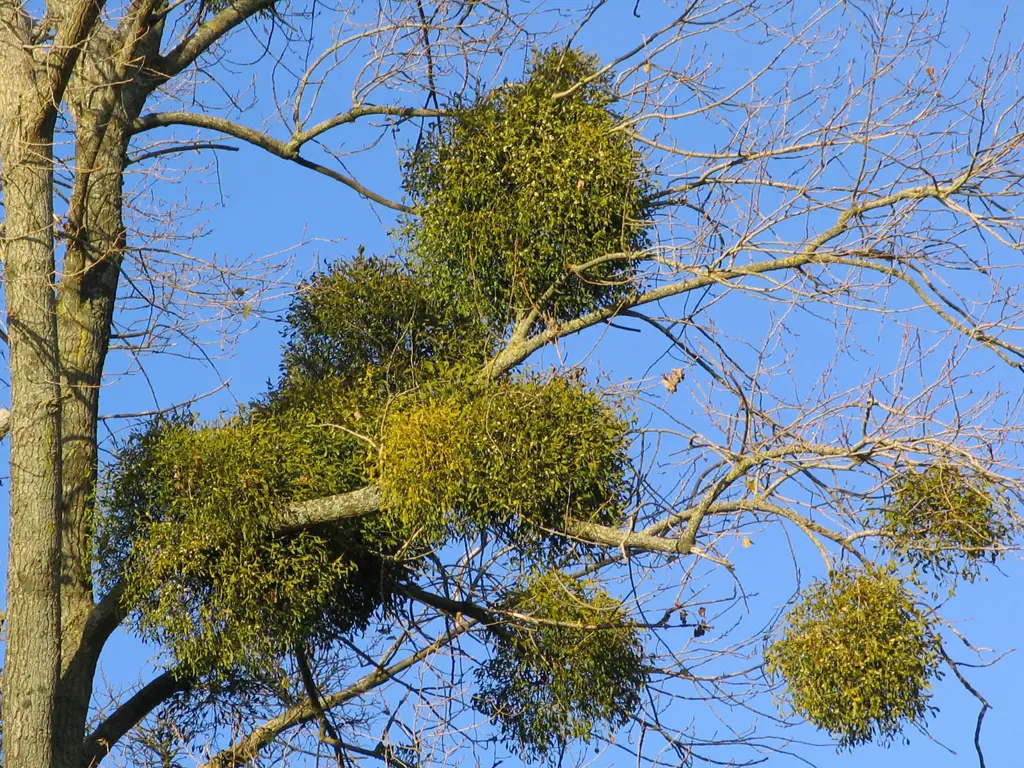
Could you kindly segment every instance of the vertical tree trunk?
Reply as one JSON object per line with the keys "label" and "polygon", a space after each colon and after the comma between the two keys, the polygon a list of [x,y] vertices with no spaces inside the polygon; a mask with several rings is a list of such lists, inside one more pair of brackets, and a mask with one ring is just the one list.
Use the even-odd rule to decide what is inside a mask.
{"label": "vertical tree trunk", "polygon": [[155,25],[136,47],[130,76],[119,68],[126,36],[104,24],[96,26],[69,82],[66,99],[76,125],[76,173],[68,219],[69,238],[63,264],[57,308],[63,396],[62,537],[62,671],[56,711],[56,765],[62,768],[83,768],[82,748],[98,657],[112,625],[93,626],[88,622],[95,602],[91,575],[93,503],[97,478],[98,452],[98,404],[126,241],[123,207],[123,188],[130,124],[142,110],[148,90],[135,81],[147,57],[157,50],[163,25]]}
{"label": "vertical tree trunk", "polygon": [[[97,170],[90,175],[83,212],[86,221],[66,253],[58,308],[63,376],[63,577],[62,604],[64,632],[63,668],[57,714],[58,766],[69,768],[78,764],[98,656],[106,637],[84,637],[93,600],[90,568],[92,506],[96,484],[98,400],[124,246],[121,198],[126,137],[120,125],[110,127],[95,158]],[[80,142],[78,157],[95,154]]]}
{"label": "vertical tree trunk", "polygon": [[[79,753],[99,645],[78,648],[93,604],[87,564],[88,528],[84,513],[95,477],[95,391],[84,405],[88,417],[75,420],[70,443],[62,441],[62,401],[82,388],[61,389],[62,367],[58,335],[53,190],[53,132],[59,104],[83,37],[94,23],[100,7],[91,2],[67,19],[70,32],[61,30],[44,68],[34,61],[28,17],[18,5],[0,2],[0,152],[5,214],[3,242],[10,349],[11,391],[11,521],[8,578],[8,621],[4,689],[4,768],[51,768],[72,742]],[[83,351],[92,339],[85,339],[72,352],[95,373],[90,380],[98,382],[106,341],[95,364]],[[61,469],[65,451],[75,472],[70,494]],[[62,494],[76,505],[72,519],[62,518]],[[67,699],[73,699],[76,727],[66,728]],[[62,538],[67,528],[71,545],[62,555]],[[65,675],[62,686],[62,638]]]}
{"label": "vertical tree trunk", "polygon": [[69,233],[59,288],[58,315],[64,398],[63,423],[63,507],[64,511],[63,560],[65,608],[76,611],[79,603],[92,604],[90,519],[97,464],[97,407],[125,241],[122,211],[122,190],[126,148],[124,109],[120,105],[117,68],[119,42],[114,31],[102,25],[95,30],[70,82],[65,96],[76,124],[75,180],[68,217]]}
{"label": "vertical tree trunk", "polygon": [[[2,158],[6,220],[4,243],[11,374],[11,522],[8,576],[8,617],[4,691],[4,768],[47,768],[52,765],[53,712],[60,667],[60,518],[61,472],[59,364],[55,307],[52,187],[52,150],[49,127],[27,118],[36,94],[31,90],[11,93],[0,104],[0,154]],[[0,58],[0,76],[11,71],[10,58]]]}

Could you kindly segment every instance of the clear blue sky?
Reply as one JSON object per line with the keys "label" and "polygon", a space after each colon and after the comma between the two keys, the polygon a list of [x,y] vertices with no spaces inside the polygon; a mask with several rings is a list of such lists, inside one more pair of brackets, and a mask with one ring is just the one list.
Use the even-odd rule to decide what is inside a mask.
{"label": "clear blue sky", "polygon": [[[204,201],[215,206],[197,218],[209,222],[209,235],[197,241],[193,251],[205,258],[216,254],[238,256],[273,254],[313,239],[293,250],[295,279],[333,258],[351,255],[361,243],[374,253],[389,250],[386,229],[393,218],[330,180],[244,146],[238,153],[220,153],[215,176],[206,174],[203,187],[188,187],[190,202]],[[168,358],[146,360],[147,376],[158,394],[156,406],[166,406],[229,382],[229,388],[198,406],[203,415],[212,416],[264,391],[266,380],[275,378],[279,359],[279,324],[272,319],[284,304],[280,301],[245,321],[246,332],[233,345],[208,350],[223,357],[213,371],[209,365]],[[977,705],[949,675],[938,686],[934,702],[942,711],[929,725],[933,738],[911,731],[909,746],[898,744],[886,750],[868,746],[850,754],[836,754],[830,747],[803,750],[803,755],[824,768],[842,768],[869,763],[877,768],[925,764],[937,768],[976,764],[973,742]],[[1003,653],[1024,643],[1023,565],[1012,558],[987,581],[964,587],[945,611],[947,618],[958,619],[974,642]],[[983,742],[989,767],[1024,765],[1016,738],[1024,711],[1018,688],[1024,683],[1024,658],[1013,652],[994,668],[973,670],[969,679],[994,705],[985,722]],[[949,54],[959,51],[956,65],[965,72],[990,54],[993,37],[1006,9],[999,2],[956,2],[948,11]],[[579,42],[607,56],[636,45],[673,9],[653,0],[641,0],[639,20],[621,8],[599,14]],[[765,581],[758,585],[769,599],[783,600],[792,584],[790,572],[773,565],[778,552],[765,542],[736,554],[738,569]],[[658,343],[653,337],[643,343],[647,358],[640,358],[635,339],[610,337],[597,354],[602,367],[614,376],[637,376],[656,355]],[[101,412],[122,413],[154,408],[149,385],[136,375],[115,380],[102,399]],[[139,662],[153,653],[122,637],[103,658],[102,671],[111,680],[135,681]],[[385,147],[373,162],[355,159],[352,166],[361,180],[377,190],[394,191],[396,180],[393,158]],[[722,48],[707,53],[724,67],[742,71],[750,51],[739,39],[722,41]],[[1024,8],[1010,8],[1003,34],[1011,44],[1024,36]],[[812,728],[801,728],[786,735],[815,742],[824,741]],[[989,383],[1019,388],[1016,380],[996,371]],[[773,757],[770,765],[800,765],[794,758]],[[610,765],[621,763],[613,751],[600,762]],[[264,80],[257,83],[258,96],[269,99]],[[720,750],[713,755],[726,762],[733,756]],[[696,716],[680,706],[680,720]],[[180,185],[166,193],[172,198],[183,193]],[[239,84],[249,79],[244,68],[240,69]],[[114,367],[126,361],[115,358]]]}

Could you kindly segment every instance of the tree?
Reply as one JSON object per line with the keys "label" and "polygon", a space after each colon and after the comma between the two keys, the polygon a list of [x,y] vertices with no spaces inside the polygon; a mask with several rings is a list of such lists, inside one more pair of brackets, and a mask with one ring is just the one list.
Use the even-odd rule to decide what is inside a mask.
{"label": "tree", "polygon": [[[262,0],[184,3],[143,0],[115,8],[69,0],[36,17],[22,4],[0,2],[0,144],[11,401],[11,522],[3,693],[6,766],[94,766],[125,741],[170,765],[185,746],[220,748],[201,760],[213,767],[328,748],[333,760],[425,765],[474,746],[556,761],[576,743],[635,733],[639,757],[692,762],[698,737],[662,716],[679,693],[756,710],[785,682],[784,718],[806,718],[849,747],[926,723],[931,682],[946,669],[984,701],[946,649],[940,597],[1017,545],[1016,418],[981,369],[1024,365],[1011,257],[1020,244],[1021,118],[1011,54],[993,57],[968,78],[942,56],[942,17],[888,3],[840,3],[801,19],[790,3],[693,2],[628,50],[598,59],[576,45],[605,4],[545,16],[527,7],[454,2],[341,6],[330,34],[311,9]],[[134,356],[166,350],[174,333],[200,342],[210,317],[250,318],[261,265],[196,265],[175,247],[177,216],[134,202],[159,182],[124,193],[128,168],[190,151],[225,151],[215,134],[326,176],[395,214],[396,257],[353,257],[310,279],[292,300],[281,377],[264,396],[219,421],[197,421],[183,408],[139,425],[100,475],[99,400],[110,345],[123,343]],[[738,552],[795,530],[824,563],[783,616],[738,618],[747,598]],[[532,358],[597,329],[661,345],[660,380],[612,386],[579,367],[527,368]],[[292,77],[273,129],[254,128],[237,113],[225,51],[248,26],[267,55],[268,78]],[[166,649],[167,670],[127,697],[94,700],[97,658],[122,623]],[[331,133],[375,120],[404,147],[401,203],[347,172]],[[738,35],[751,44],[744,74],[714,60],[715,46]],[[358,56],[348,110],[324,114],[337,75]],[[755,750],[778,750],[771,727],[735,739]],[[828,72],[851,45],[869,65]],[[519,76],[499,83],[515,51],[531,51]]]}

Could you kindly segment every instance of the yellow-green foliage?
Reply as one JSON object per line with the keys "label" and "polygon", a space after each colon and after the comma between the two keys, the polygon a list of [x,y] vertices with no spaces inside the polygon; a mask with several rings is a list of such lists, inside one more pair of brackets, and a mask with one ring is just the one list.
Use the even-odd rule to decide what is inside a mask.
{"label": "yellow-green foliage", "polygon": [[612,524],[619,520],[625,501],[629,423],[622,418],[621,411],[575,381],[556,377],[548,381],[525,379],[488,384],[467,383],[410,401],[410,405],[392,410],[384,427],[375,475],[391,517],[405,529],[419,528],[429,539],[463,531],[469,526],[495,531],[521,543],[538,538],[545,529],[559,528],[567,517]]}
{"label": "yellow-green foliage", "polygon": [[[616,100],[610,75],[597,75],[597,61],[573,50],[558,49],[534,56],[525,83],[504,85],[446,118],[409,158],[407,185],[419,219],[407,223],[408,264],[358,256],[307,282],[289,310],[281,380],[264,399],[230,418],[203,425],[183,416],[157,420],[131,439],[107,474],[97,517],[98,579],[107,587],[122,579],[135,626],[144,636],[160,642],[189,673],[238,682],[273,666],[297,644],[324,644],[364,626],[372,615],[402,600],[398,582],[414,578],[428,548],[467,534],[516,544],[517,566],[548,568],[574,551],[572,541],[556,533],[567,518],[618,525],[628,496],[629,423],[622,403],[609,402],[574,380],[525,378],[484,383],[479,372],[517,315],[539,302],[543,319],[565,319],[616,301],[634,288],[634,260],[613,258],[581,274],[571,267],[610,253],[637,253],[646,246],[648,180],[638,154],[609,107]],[[496,649],[479,702],[527,754],[539,755],[605,725],[623,724],[646,680],[639,640],[619,603],[597,588],[549,574],[504,599],[545,622],[514,624]],[[377,482],[385,502],[379,514],[298,531],[280,525],[291,504],[363,488]]]}
{"label": "yellow-green foliage", "polygon": [[638,708],[640,694],[648,679],[639,631],[630,625],[622,604],[590,581],[580,582],[555,572],[534,575],[524,587],[507,595],[502,604],[516,615],[502,628],[489,659],[477,671],[480,688],[474,704],[482,713],[496,720],[508,741],[526,760],[556,756],[569,740],[590,740],[601,727],[621,727]]}
{"label": "yellow-green foliage", "polygon": [[467,316],[482,317],[500,331],[520,312],[534,307],[550,291],[540,308],[549,318],[566,319],[621,298],[632,289],[634,261],[611,260],[580,275],[569,269],[610,253],[639,253],[646,245],[649,185],[641,160],[627,134],[614,130],[620,118],[608,108],[617,100],[611,74],[598,75],[599,61],[574,49],[556,48],[534,55],[525,82],[504,84],[441,121],[434,134],[424,139],[408,161],[405,185],[415,204],[416,217],[407,228],[414,264],[438,297],[454,296]]}
{"label": "yellow-green foliage", "polygon": [[920,471],[909,471],[893,478],[890,502],[883,511],[883,529],[889,543],[900,557],[922,570],[940,576],[958,576],[968,580],[976,579],[985,558],[995,559],[999,547],[1008,544],[1013,534],[1013,525],[991,484],[984,479],[962,468],[946,464],[937,464]]}
{"label": "yellow-green foliage", "polygon": [[863,570],[848,568],[832,572],[830,580],[813,582],[786,616],[783,635],[766,650],[765,659],[768,673],[780,673],[788,686],[788,697],[793,710],[837,739],[841,747],[851,747],[879,739],[885,743],[898,734],[907,722],[920,722],[928,710],[930,681],[937,676],[940,656],[936,639],[900,580],[889,572],[874,568]]}
{"label": "yellow-green foliage", "polygon": [[364,485],[365,445],[342,430],[314,425],[314,415],[292,412],[281,418],[251,413],[215,425],[196,426],[186,419],[160,421],[133,439],[110,477],[105,516],[100,528],[101,566],[106,582],[122,574],[127,584],[125,599],[135,610],[137,627],[146,635],[166,643],[178,661],[197,673],[226,672],[287,652],[295,642],[348,631],[366,621],[374,610],[389,600],[388,587],[402,570],[379,555],[390,543],[365,536],[359,521],[295,533],[277,533],[274,527],[288,503],[344,492]]}
{"label": "yellow-green foliage", "polygon": [[327,272],[317,275],[301,288],[287,315],[286,347],[282,366],[287,380],[363,377],[371,369],[377,381],[400,390],[409,385],[415,372],[429,361],[481,363],[488,350],[483,327],[477,322],[454,317],[444,301],[427,297],[423,281],[397,262],[360,256],[347,261],[335,263]]}
{"label": "yellow-green foliage", "polygon": [[[618,521],[625,500],[628,424],[614,407],[578,383],[567,379],[510,381],[489,385],[464,380],[436,381],[421,392],[391,401],[381,395],[383,372],[371,367],[362,378],[291,379],[264,402],[227,421],[199,426],[189,419],[160,420],[134,437],[109,475],[99,528],[100,578],[107,584],[124,575],[127,599],[141,633],[165,643],[178,661],[198,673],[232,673],[242,665],[257,666],[288,651],[296,642],[330,638],[362,625],[376,609],[393,601],[393,583],[413,569],[424,547],[441,543],[446,536],[482,529],[522,544],[521,556],[540,555],[538,548],[564,551],[570,544],[550,531],[567,517],[610,523]],[[362,488],[376,478],[386,501],[383,514],[298,532],[282,532],[278,524],[290,504]]]}

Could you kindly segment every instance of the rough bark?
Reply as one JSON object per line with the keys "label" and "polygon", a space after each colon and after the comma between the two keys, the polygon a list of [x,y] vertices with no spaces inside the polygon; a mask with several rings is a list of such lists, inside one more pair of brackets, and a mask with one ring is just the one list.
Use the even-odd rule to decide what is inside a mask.
{"label": "rough bark", "polygon": [[88,86],[99,84],[103,68],[104,56],[87,56],[82,63],[87,76],[78,75],[68,97],[80,129],[76,144],[77,179],[73,199],[77,209],[72,214],[58,306],[64,402],[63,437],[62,603],[65,641],[62,656],[62,677],[57,710],[58,766],[76,765],[89,704],[96,663],[102,644],[93,645],[83,635],[93,601],[89,559],[91,555],[90,526],[92,500],[96,482],[98,397],[124,243],[124,228],[121,216],[122,171],[126,140],[115,124],[105,130],[96,124],[95,108],[86,95],[104,92]]}
{"label": "rough bark", "polygon": [[[80,231],[96,230],[84,238],[69,236],[59,313],[63,334],[58,331],[53,194],[53,135],[58,108],[101,6],[91,0],[54,5],[59,19],[53,44],[45,56],[33,49],[29,21],[22,8],[0,2],[0,154],[3,164],[5,222],[4,252],[11,363],[11,520],[4,700],[5,765],[12,768],[78,764],[97,656],[103,644],[87,638],[93,610],[88,560],[89,544],[88,509],[96,474],[96,409],[99,381],[108,340],[119,259],[109,269],[102,259],[85,260],[90,238],[123,247],[120,189],[126,138],[124,132],[88,131],[79,146],[79,162],[106,146],[119,162],[105,166],[107,173],[85,174],[80,196],[84,218]],[[79,87],[79,93],[87,93],[94,82]],[[98,70],[85,66],[79,73]],[[105,60],[106,49],[95,60]]]}
{"label": "rough bark", "polygon": [[123,187],[129,137],[127,127],[140,113],[145,95],[125,70],[137,68],[157,45],[160,30],[150,30],[151,40],[142,40],[133,34],[140,24],[130,22],[127,30],[117,31],[103,25],[96,28],[68,86],[67,102],[76,122],[76,179],[69,212],[68,241],[60,287],[58,310],[63,398],[63,479],[62,591],[63,625],[62,674],[56,713],[57,766],[68,768],[82,764],[82,743],[98,658],[109,632],[98,632],[90,568],[92,500],[96,486],[98,461],[98,403],[126,240],[123,212]]}
{"label": "rough bark", "polygon": [[280,530],[292,530],[325,523],[337,522],[344,519],[363,516],[375,513],[381,509],[382,500],[380,490],[374,486],[367,487],[348,493],[294,504],[290,506],[280,525]]}
{"label": "rough bark", "polygon": [[0,92],[0,155],[3,161],[5,224],[4,250],[11,378],[11,520],[8,580],[6,662],[4,672],[4,749],[6,768],[45,768],[52,765],[53,704],[59,676],[60,620],[60,398],[54,287],[54,246],[52,195],[52,151],[50,122],[38,107],[35,72],[11,27],[20,23],[12,12],[0,21],[9,31],[0,37],[0,77],[8,82]]}

